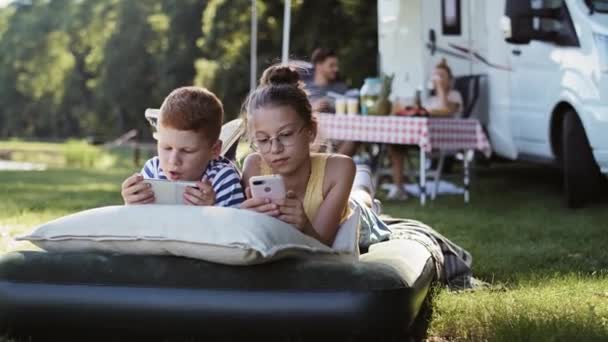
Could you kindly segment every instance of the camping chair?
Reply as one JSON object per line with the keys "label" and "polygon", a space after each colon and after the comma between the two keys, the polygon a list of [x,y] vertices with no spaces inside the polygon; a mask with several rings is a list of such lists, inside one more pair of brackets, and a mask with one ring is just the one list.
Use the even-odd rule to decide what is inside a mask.
{"label": "camping chair", "polygon": [[[236,151],[240,137],[245,133],[245,123],[243,119],[238,118],[225,123],[222,127],[219,138],[222,142],[222,146],[220,154],[230,160],[235,162],[236,156]],[[149,108],[145,110],[145,118],[156,131],[158,118],[160,110]],[[153,136],[156,140],[156,133],[153,133]]]}
{"label": "camping chair", "polygon": [[481,83],[486,83],[487,75],[483,74],[479,74],[475,75],[471,75],[461,76],[455,77],[454,82],[454,89],[458,91],[461,95],[463,100],[463,109],[460,118],[468,118],[472,115],[478,101],[480,93],[480,87]]}

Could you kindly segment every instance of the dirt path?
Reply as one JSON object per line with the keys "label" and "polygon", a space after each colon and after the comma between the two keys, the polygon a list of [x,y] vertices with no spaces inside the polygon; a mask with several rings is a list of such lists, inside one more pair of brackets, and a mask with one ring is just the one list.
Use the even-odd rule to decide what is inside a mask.
{"label": "dirt path", "polygon": [[0,160],[0,171],[6,170],[19,171],[37,171],[44,170],[48,167],[44,164],[34,163],[23,162],[19,162],[6,160]]}

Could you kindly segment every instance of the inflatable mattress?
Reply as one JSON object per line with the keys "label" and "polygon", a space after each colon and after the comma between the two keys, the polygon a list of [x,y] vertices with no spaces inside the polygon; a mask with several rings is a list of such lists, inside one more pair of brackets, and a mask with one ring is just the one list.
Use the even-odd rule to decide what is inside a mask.
{"label": "inflatable mattress", "polygon": [[428,298],[436,272],[431,256],[420,243],[406,240],[395,240],[376,244],[356,262],[332,259],[286,259],[255,266],[227,266],[198,260],[176,257],[117,255],[86,253],[13,252],[0,257],[0,336],[49,339],[50,335],[64,340],[76,336],[88,340],[105,336],[138,336],[152,338],[183,336],[196,339],[200,337],[273,338],[296,336],[300,338],[339,337],[378,340],[421,336],[425,329]]}

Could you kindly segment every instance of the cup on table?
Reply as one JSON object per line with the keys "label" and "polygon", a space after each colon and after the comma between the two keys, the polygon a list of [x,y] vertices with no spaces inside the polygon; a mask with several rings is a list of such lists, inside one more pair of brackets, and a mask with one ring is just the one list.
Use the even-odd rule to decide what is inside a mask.
{"label": "cup on table", "polygon": [[336,114],[341,115],[346,114],[347,108],[347,102],[346,98],[342,97],[338,97],[340,98],[336,98],[335,103],[335,112]]}
{"label": "cup on table", "polygon": [[359,103],[358,99],[354,98],[348,98],[347,101],[347,113],[350,115],[354,115],[358,114],[359,110]]}

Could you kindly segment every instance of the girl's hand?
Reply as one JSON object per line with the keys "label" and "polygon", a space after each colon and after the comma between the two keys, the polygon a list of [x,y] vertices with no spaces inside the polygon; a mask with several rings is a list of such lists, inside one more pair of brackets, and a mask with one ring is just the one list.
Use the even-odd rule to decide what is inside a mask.
{"label": "girl's hand", "polygon": [[154,194],[149,183],[143,183],[143,176],[138,173],[135,173],[124,181],[121,186],[121,195],[126,205],[139,204],[147,204],[155,202]]}
{"label": "girl's hand", "polygon": [[311,223],[304,210],[302,201],[298,200],[296,194],[292,191],[288,191],[285,199],[278,202],[280,214],[278,217],[281,220],[285,222],[293,225],[299,230],[306,233],[311,231],[311,229],[314,230]]}
{"label": "girl's hand", "polygon": [[246,197],[247,199],[241,203],[240,208],[254,211],[276,217],[280,215],[278,204],[272,203],[270,199],[264,198],[252,198],[250,189],[248,186],[245,190]]}
{"label": "girl's hand", "polygon": [[214,190],[210,182],[206,178],[201,181],[197,182],[197,187],[186,187],[183,197],[184,203],[188,205],[203,206],[214,206],[216,198]]}

